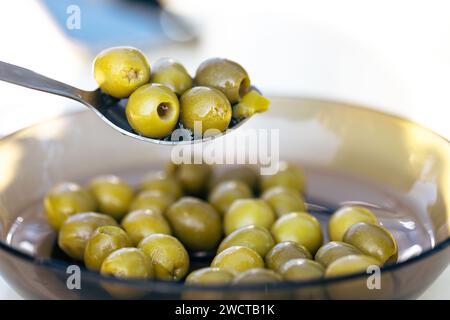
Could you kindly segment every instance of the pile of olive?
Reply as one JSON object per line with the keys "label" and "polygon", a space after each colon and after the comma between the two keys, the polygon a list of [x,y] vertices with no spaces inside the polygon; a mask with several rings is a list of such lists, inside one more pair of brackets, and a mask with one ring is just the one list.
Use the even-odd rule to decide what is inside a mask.
{"label": "pile of olive", "polygon": [[[122,278],[153,278],[170,281],[178,281],[186,278],[186,284],[235,284],[253,282],[271,282],[308,280],[365,271],[369,266],[395,262],[397,255],[396,241],[389,231],[378,223],[377,217],[367,208],[356,206],[346,206],[333,213],[328,223],[328,236],[331,242],[325,244],[320,224],[314,216],[308,213],[304,200],[305,180],[301,169],[283,161],[277,174],[261,177],[252,167],[240,166],[220,172],[213,171],[209,165],[169,165],[165,171],[150,173],[142,179],[136,191],[125,181],[115,176],[103,176],[95,178],[85,188],[73,183],[64,183],[49,191],[44,200],[44,206],[48,221],[58,232],[58,246],[71,258],[84,262],[88,269]],[[191,256],[200,253],[212,253],[210,267],[194,270],[190,264]]]}
{"label": "pile of olive", "polygon": [[230,125],[252,115],[257,112],[263,112],[267,110],[270,102],[251,86],[250,79],[245,69],[240,65],[230,60],[219,58],[213,58],[205,61],[198,67],[195,77],[191,77],[183,65],[172,59],[164,58],[159,60],[151,67],[143,53],[137,49],[128,47],[113,47],[98,54],[94,62],[94,77],[103,92],[118,99],[128,99],[125,110],[128,121],[134,131],[143,136],[162,139],[168,136],[178,127],[187,129],[200,136],[213,135],[226,130]]}

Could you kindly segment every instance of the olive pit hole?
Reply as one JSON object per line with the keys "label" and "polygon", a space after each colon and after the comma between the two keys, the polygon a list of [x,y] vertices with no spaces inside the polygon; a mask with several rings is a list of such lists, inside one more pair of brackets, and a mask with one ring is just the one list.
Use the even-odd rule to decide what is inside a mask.
{"label": "olive pit hole", "polygon": [[162,119],[166,119],[171,116],[170,115],[172,110],[171,104],[167,102],[163,102],[158,105],[157,110],[158,116]]}
{"label": "olive pit hole", "polygon": [[128,80],[128,82],[131,82],[142,77],[142,71],[137,70],[139,69],[130,68],[129,70],[124,70],[124,78]]}
{"label": "olive pit hole", "polygon": [[248,77],[246,77],[242,79],[239,86],[239,96],[242,97],[247,93],[250,88],[250,81]]}

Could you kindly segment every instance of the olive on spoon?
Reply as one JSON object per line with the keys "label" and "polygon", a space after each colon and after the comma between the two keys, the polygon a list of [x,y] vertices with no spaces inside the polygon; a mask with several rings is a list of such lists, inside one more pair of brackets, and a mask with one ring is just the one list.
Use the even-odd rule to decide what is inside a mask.
{"label": "olive on spoon", "polygon": [[[49,78],[24,68],[4,62],[0,61],[0,80],[32,89],[41,91],[65,97],[80,102],[94,112],[105,122],[116,130],[125,135],[132,138],[143,141],[157,144],[174,145],[178,144],[205,141],[213,137],[197,137],[191,141],[174,141],[151,138],[140,135],[135,132],[128,122],[122,101],[124,101],[106,94],[99,89],[91,91],[82,90],[69,85]],[[234,129],[243,124],[249,118],[247,117],[234,124],[232,128]],[[227,134],[226,131],[219,135]]]}

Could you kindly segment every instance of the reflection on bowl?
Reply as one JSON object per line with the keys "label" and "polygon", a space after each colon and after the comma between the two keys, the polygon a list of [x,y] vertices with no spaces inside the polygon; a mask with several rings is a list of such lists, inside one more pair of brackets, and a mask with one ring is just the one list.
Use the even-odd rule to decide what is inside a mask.
{"label": "reflection on bowl", "polygon": [[[267,114],[257,115],[236,131],[206,143],[203,150],[221,149],[224,154],[236,156],[244,151],[249,159],[262,159],[255,148],[249,148],[244,139],[251,137],[250,129],[270,129],[270,155],[302,165],[307,177],[307,199],[310,204],[309,209],[323,222],[328,219],[330,211],[343,204],[358,203],[371,207],[383,225],[392,231],[399,245],[399,264],[385,266],[382,270],[380,289],[368,289],[368,274],[360,274],[314,281],[273,284],[269,288],[262,285],[248,285],[236,287],[214,286],[210,287],[186,286],[182,283],[155,281],[121,280],[104,277],[81,268],[81,290],[68,290],[66,269],[71,263],[60,258],[54,248],[55,235],[44,219],[41,200],[48,189],[62,181],[85,182],[94,175],[114,173],[134,183],[147,171],[162,168],[171,156],[173,148],[131,140],[108,127],[89,112],[70,114],[23,130],[0,140],[0,272],[17,292],[27,298],[111,298],[103,288],[106,283],[130,292],[138,291],[143,298],[219,297],[223,299],[245,297],[272,298],[414,298],[421,294],[447,266],[450,260],[450,143],[431,132],[405,120],[370,110],[333,102],[290,98],[273,98],[271,110]],[[229,142],[239,138],[240,148]]]}

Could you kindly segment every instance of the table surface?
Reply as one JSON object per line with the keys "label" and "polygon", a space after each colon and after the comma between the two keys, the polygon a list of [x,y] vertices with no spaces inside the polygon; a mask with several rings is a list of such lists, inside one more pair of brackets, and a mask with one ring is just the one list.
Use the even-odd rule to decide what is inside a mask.
{"label": "table surface", "polygon": [[[450,138],[448,85],[450,81],[450,42],[442,40],[450,38],[449,0],[435,1],[430,6],[427,1],[401,0],[381,0],[374,2],[355,0],[322,0],[316,1],[292,0],[229,0],[225,1],[183,0],[167,0],[168,6],[175,12],[190,20],[198,31],[199,39],[196,43],[144,49],[152,62],[163,56],[171,56],[184,62],[191,74],[200,62],[209,56],[226,56],[245,65],[260,89],[269,94],[303,95],[357,102],[404,116],[431,128],[445,137]],[[0,33],[4,43],[15,44],[1,47],[0,60],[24,66],[54,78],[82,88],[95,88],[95,83],[91,76],[91,62],[94,54],[69,41],[52,21],[47,11],[36,1],[29,1],[27,10],[23,10],[21,2],[1,2],[0,7]],[[31,124],[80,107],[61,98],[1,83],[2,101],[0,108],[0,136]],[[422,296],[423,299],[450,299],[450,268],[448,268]],[[21,298],[0,279],[0,299]]]}

